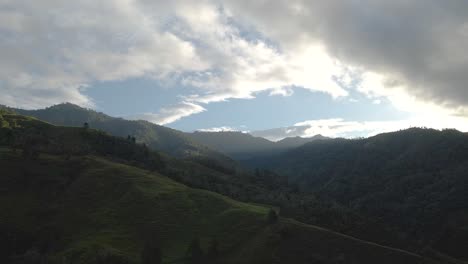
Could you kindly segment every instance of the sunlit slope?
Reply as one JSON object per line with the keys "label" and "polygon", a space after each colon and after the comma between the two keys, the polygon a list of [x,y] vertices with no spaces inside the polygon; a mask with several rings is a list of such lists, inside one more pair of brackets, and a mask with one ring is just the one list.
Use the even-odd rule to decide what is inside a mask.
{"label": "sunlit slope", "polygon": [[[1,208],[2,230],[15,230],[26,236],[38,238],[33,244],[24,247],[40,247],[45,243],[56,256],[67,256],[72,259],[77,259],[82,263],[88,263],[96,250],[103,248],[137,263],[143,243],[149,232],[160,241],[164,257],[168,260],[184,257],[189,244],[193,238],[200,237],[202,245],[214,238],[219,238],[220,250],[228,252],[244,243],[254,234],[264,227],[266,220],[266,208],[240,203],[214,193],[189,188],[159,175],[150,173],[133,167],[117,164],[96,157],[74,158],[66,161],[56,156],[44,156],[34,161],[25,162],[21,157],[3,153],[0,163],[2,168],[0,204]],[[53,239],[45,237],[47,233],[56,235]]]}

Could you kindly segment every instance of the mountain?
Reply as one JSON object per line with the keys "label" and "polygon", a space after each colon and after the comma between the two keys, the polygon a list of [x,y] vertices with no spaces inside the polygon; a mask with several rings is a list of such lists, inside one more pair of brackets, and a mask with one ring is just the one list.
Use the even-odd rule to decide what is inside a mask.
{"label": "mountain", "polygon": [[[3,263],[150,263],[162,258],[163,263],[258,263],[409,263],[449,263],[421,257],[417,254],[368,242],[278,216],[266,206],[243,203],[209,191],[191,188],[162,175],[167,166],[174,166],[180,169],[185,162],[167,158],[149,150],[144,146],[124,138],[114,137],[93,129],[54,126],[32,118],[0,110],[0,238],[0,257]],[[181,164],[161,164],[161,159],[166,159]]]}
{"label": "mountain", "polygon": [[149,148],[167,153],[177,157],[183,157],[202,158],[206,157],[219,160],[224,163],[230,163],[229,159],[221,154],[207,147],[192,140],[182,132],[169,128],[141,120],[135,121],[112,117],[102,113],[80,107],[69,103],[65,103],[38,110],[8,109],[23,115],[35,117],[41,120],[57,125],[75,127],[82,127],[85,122],[88,123],[89,127],[101,130],[115,136],[125,137],[130,136],[136,138],[136,142],[141,143],[145,143]]}
{"label": "mountain", "polygon": [[205,132],[198,131],[191,133],[187,133],[186,135],[195,141],[203,144],[209,147],[225,154],[237,160],[245,160],[257,156],[270,155],[300,146],[307,143],[317,140],[324,140],[329,138],[318,135],[309,138],[295,137],[286,138],[276,142],[271,141],[261,137],[255,137],[247,133],[227,131],[219,132]]}
{"label": "mountain", "polygon": [[319,140],[327,140],[331,138],[323,136],[319,134],[311,137],[301,137],[295,136],[297,137],[287,137],[283,139],[276,142],[277,146],[282,149],[286,149],[298,147],[307,143],[308,143]]}
{"label": "mountain", "polygon": [[334,201],[359,214],[373,218],[397,228],[402,237],[414,237],[421,241],[427,241],[427,245],[454,257],[468,260],[468,255],[463,245],[468,245],[468,200],[465,195],[468,191],[468,135],[455,130],[412,129],[382,134],[369,138],[352,140],[338,139],[309,143],[295,149],[270,157],[260,158],[249,161],[251,166],[267,168],[288,176],[290,181],[298,184],[300,189],[324,200]]}
{"label": "mountain", "polygon": [[70,103],[65,103],[52,106],[44,109],[32,110],[17,109],[0,106],[2,108],[27,116],[31,116],[56,125],[76,127],[82,127],[86,122],[92,128],[101,130],[115,136],[125,137],[129,136],[134,137],[138,143],[144,143],[151,149],[160,151],[176,157],[199,159],[210,159],[232,168],[237,167],[229,158],[243,160],[260,155],[269,155],[296,147],[320,139],[329,139],[320,135],[308,138],[294,137],[288,138],[275,142],[259,137],[254,137],[247,133],[235,132],[201,132],[187,133],[141,120],[128,120],[113,117],[90,109],[86,109]]}
{"label": "mountain", "polygon": [[205,132],[197,131],[192,133],[187,133],[186,135],[195,141],[199,142],[211,148],[231,156],[232,157],[239,157],[245,154],[262,152],[274,149],[275,143],[266,139],[259,137],[254,137],[247,133],[239,132],[225,131],[227,132]]}

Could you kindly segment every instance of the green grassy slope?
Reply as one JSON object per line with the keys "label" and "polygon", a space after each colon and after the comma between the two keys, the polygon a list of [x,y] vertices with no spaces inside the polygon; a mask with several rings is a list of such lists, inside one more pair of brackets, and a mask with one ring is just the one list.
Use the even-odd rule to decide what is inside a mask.
{"label": "green grassy slope", "polygon": [[[430,263],[416,255],[359,240],[316,227],[281,218],[277,224],[267,224],[267,207],[238,202],[216,193],[190,188],[167,178],[159,173],[144,170],[155,162],[156,153],[146,152],[143,146],[92,129],[57,127],[35,119],[10,113],[0,110],[0,251],[0,261],[6,263],[138,263],[143,246],[150,241],[157,241],[162,250],[164,263],[183,263],[189,244],[195,237],[200,238],[202,248],[207,251],[211,240],[217,239],[222,263]],[[207,169],[199,171],[199,166],[191,166],[186,173],[202,177]],[[183,168],[176,160],[172,160],[166,166]]]}
{"label": "green grassy slope", "polygon": [[[266,208],[236,202],[220,195],[201,190],[192,189],[161,176],[132,167],[114,163],[97,157],[73,158],[67,161],[55,156],[43,155],[38,160],[28,161],[26,167],[24,160],[16,155],[3,152],[0,164],[2,170],[0,204],[3,230],[18,230],[38,240],[32,245],[26,245],[25,249],[35,246],[41,248],[43,244],[51,245],[55,256],[65,256],[80,263],[90,262],[94,252],[100,248],[123,256],[136,264],[146,232],[153,232],[161,241],[166,261],[183,257],[191,240],[198,236],[205,245],[212,237],[222,237],[220,248],[228,251],[242,243],[265,224]],[[56,236],[53,242],[47,237],[41,237],[51,229]]]}
{"label": "green grassy slope", "polygon": [[211,238],[217,238],[224,263],[293,263],[339,263],[423,263],[421,258],[412,254],[358,240],[322,229],[282,218],[278,224],[268,225],[266,221],[267,208],[238,202],[211,192],[186,187],[163,176],[125,165],[115,163],[93,156],[77,157],[66,160],[59,156],[43,155],[38,159],[26,161],[6,148],[0,152],[0,166],[3,172],[0,178],[0,220],[1,230],[12,238],[30,237],[32,242],[20,244],[14,249],[20,254],[33,248],[48,256],[49,261],[66,259],[72,263],[98,263],[100,256],[111,255],[123,262],[138,263],[144,240],[149,234],[160,240],[165,264],[184,258],[190,241],[195,237],[200,237],[202,249],[207,249]]}

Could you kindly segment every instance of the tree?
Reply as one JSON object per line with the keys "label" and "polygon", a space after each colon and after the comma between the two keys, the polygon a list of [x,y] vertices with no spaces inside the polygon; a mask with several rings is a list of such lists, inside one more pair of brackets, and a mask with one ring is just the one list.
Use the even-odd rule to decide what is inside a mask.
{"label": "tree", "polygon": [[219,255],[218,242],[214,237],[211,241],[210,247],[208,252],[207,255],[207,263],[214,264],[218,263]]}
{"label": "tree", "polygon": [[3,128],[9,128],[10,126],[8,122],[8,121],[1,119],[0,120],[0,127]]}
{"label": "tree", "polygon": [[34,248],[30,248],[32,249],[27,250],[24,254],[19,256],[20,263],[29,264],[38,264],[45,263],[44,256],[42,256],[40,252],[36,249]]}
{"label": "tree", "polygon": [[28,137],[22,143],[22,154],[25,159],[30,159],[34,160],[38,158],[39,157],[39,153],[37,145],[37,139]]}
{"label": "tree", "polygon": [[14,137],[14,135],[11,129],[7,129],[4,134],[5,136],[5,143],[8,145],[13,145]]}
{"label": "tree", "polygon": [[257,167],[255,170],[255,177],[258,179],[260,179],[261,175],[260,171]]}
{"label": "tree", "polygon": [[203,256],[204,254],[201,248],[199,239],[197,238],[196,238],[192,240],[188,249],[187,255],[188,263],[191,264],[202,264],[203,262]]}
{"label": "tree", "polygon": [[278,216],[275,210],[271,208],[268,213],[267,218],[268,225],[269,224],[275,224],[278,220]]}
{"label": "tree", "polygon": [[143,150],[143,154],[145,159],[148,159],[150,155],[150,152],[146,144],[144,142],[142,146]]}
{"label": "tree", "polygon": [[141,253],[141,264],[158,264],[162,263],[162,254],[161,250],[160,245],[155,239],[150,239],[152,240],[147,240],[144,245],[143,249]]}

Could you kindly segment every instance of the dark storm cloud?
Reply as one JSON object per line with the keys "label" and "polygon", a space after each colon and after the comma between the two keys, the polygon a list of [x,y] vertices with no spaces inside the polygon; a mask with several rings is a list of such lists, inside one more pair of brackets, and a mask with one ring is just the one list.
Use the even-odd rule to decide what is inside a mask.
{"label": "dark storm cloud", "polygon": [[453,1],[421,0],[405,1],[401,0],[343,1],[331,0],[333,1],[232,1],[228,4],[233,13],[258,26],[260,30],[281,42],[286,49],[292,49],[309,41],[322,42],[330,54],[346,64],[382,74],[387,78],[387,88],[391,88],[391,83],[403,83],[409,93],[421,99],[452,107],[468,107],[468,1]]}
{"label": "dark storm cloud", "polygon": [[76,2],[49,0],[40,1],[4,0],[0,5],[0,103],[33,108],[66,101],[92,106],[92,100],[81,91],[96,82],[117,81],[135,78],[147,78],[162,79],[177,75],[183,84],[197,88],[195,95],[184,95],[180,104],[165,109],[164,113],[179,113],[175,116],[150,115],[161,120],[173,120],[200,112],[204,104],[235,98],[254,98],[256,93],[267,91],[279,95],[290,95],[284,87],[296,86],[329,94],[335,98],[348,96],[352,85],[335,83],[335,79],[346,79],[348,70],[359,78],[361,73],[375,73],[382,77],[385,88],[373,87],[382,80],[367,83],[363,92],[388,97],[388,91],[402,88],[422,101],[430,102],[458,110],[458,114],[466,116],[468,105],[468,11],[468,1],[416,0],[412,1],[304,0],[261,0],[148,1],[104,0],[99,2],[88,0]]}

